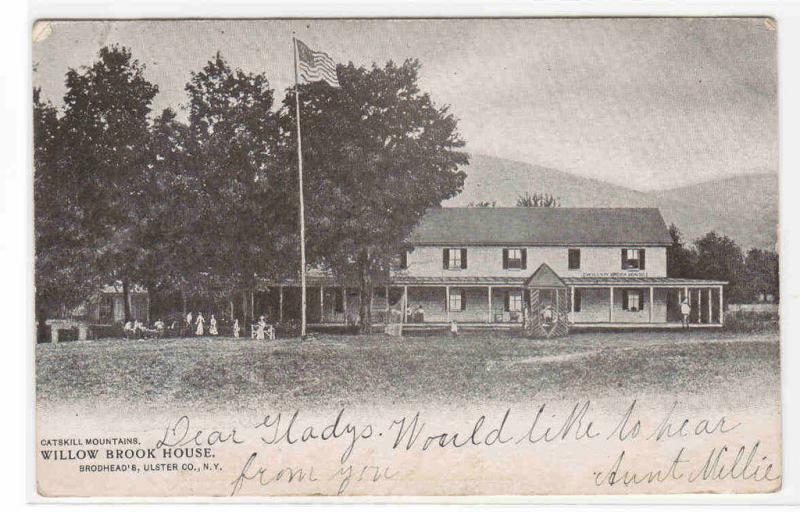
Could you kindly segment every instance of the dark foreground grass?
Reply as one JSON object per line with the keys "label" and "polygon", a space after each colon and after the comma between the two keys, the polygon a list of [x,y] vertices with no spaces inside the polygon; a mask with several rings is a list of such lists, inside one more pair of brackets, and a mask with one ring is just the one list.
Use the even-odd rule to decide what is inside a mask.
{"label": "dark foreground grass", "polygon": [[302,405],[337,406],[380,403],[519,403],[541,398],[579,399],[621,396],[692,395],[739,401],[758,400],[777,396],[779,373],[777,334],[733,334],[716,331],[688,332],[582,332],[559,340],[533,341],[507,333],[468,333],[455,340],[444,336],[404,337],[319,335],[311,342],[294,339],[271,342],[202,338],[137,341],[111,340],[84,343],[40,344],[36,350],[38,400],[61,404],[75,402],[138,404],[202,403],[222,408],[259,405],[297,406]]}

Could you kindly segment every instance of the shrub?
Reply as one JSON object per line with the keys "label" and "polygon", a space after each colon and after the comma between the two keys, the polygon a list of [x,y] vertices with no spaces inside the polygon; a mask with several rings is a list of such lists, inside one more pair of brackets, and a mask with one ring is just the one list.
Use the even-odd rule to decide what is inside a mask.
{"label": "shrub", "polygon": [[726,313],[724,321],[724,330],[735,332],[758,333],[779,332],[779,314],[771,312],[756,312],[738,311]]}

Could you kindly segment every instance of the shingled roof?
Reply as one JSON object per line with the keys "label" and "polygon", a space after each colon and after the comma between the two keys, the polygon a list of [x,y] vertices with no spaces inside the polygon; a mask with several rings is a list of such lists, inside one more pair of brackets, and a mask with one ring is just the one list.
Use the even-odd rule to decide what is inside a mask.
{"label": "shingled roof", "polygon": [[666,246],[672,243],[668,230],[659,210],[655,208],[470,208],[438,208],[430,210],[422,219],[410,236],[409,243],[416,245],[518,245],[541,246]]}

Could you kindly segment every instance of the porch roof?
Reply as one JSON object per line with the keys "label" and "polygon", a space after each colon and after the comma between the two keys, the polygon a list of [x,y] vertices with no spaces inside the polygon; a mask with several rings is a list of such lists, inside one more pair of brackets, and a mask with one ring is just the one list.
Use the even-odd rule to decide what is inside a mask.
{"label": "porch roof", "polygon": [[433,285],[462,285],[485,286],[493,285],[504,286],[523,286],[526,277],[509,277],[501,276],[495,277],[491,276],[483,277],[453,276],[439,277],[394,276],[392,280],[391,284],[396,285],[420,286]]}
{"label": "porch roof", "polygon": [[616,277],[611,276],[607,277],[563,277],[562,280],[569,286],[651,286],[676,287],[717,286],[727,285],[728,281],[681,278],[659,277]]}
{"label": "porch roof", "polygon": [[[645,286],[664,287],[679,287],[718,286],[727,285],[728,281],[661,277],[559,277],[566,286],[618,286],[622,287],[626,286],[637,287]],[[509,286],[524,287],[528,278],[522,277],[489,276],[484,277],[449,276],[441,277],[425,277],[395,276],[392,280],[391,285],[426,286],[440,285],[486,286]]]}
{"label": "porch roof", "polygon": [[[627,277],[623,276],[593,277],[568,277],[558,276],[565,286],[600,287],[613,286],[626,287],[694,287],[727,285],[728,281],[662,277]],[[523,287],[532,276],[429,276],[424,277],[395,275],[389,283],[379,280],[372,281],[375,286],[494,286]],[[307,286],[313,287],[324,286],[338,287],[346,284],[329,276],[316,275],[307,277]],[[282,285],[287,286],[300,286],[300,280],[289,279],[278,282],[263,282],[259,288]],[[346,282],[347,287],[358,287],[358,282]]]}

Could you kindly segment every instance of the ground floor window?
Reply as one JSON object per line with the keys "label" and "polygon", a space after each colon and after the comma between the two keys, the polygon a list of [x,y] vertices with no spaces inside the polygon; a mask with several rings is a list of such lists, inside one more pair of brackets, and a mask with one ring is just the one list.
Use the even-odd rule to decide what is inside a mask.
{"label": "ground floor window", "polygon": [[449,297],[449,311],[464,311],[466,304],[465,290],[461,289],[451,289]]}
{"label": "ground floor window", "polygon": [[523,308],[523,296],[521,291],[509,291],[506,295],[506,311],[511,312],[521,312]]}
{"label": "ground floor window", "polygon": [[581,306],[582,298],[581,289],[579,288],[575,288],[574,291],[574,299],[573,308],[574,312],[580,312],[581,310]]}
{"label": "ground floor window", "polygon": [[635,289],[633,290],[623,290],[623,309],[635,312],[642,310],[643,304],[643,294],[642,290]]}

